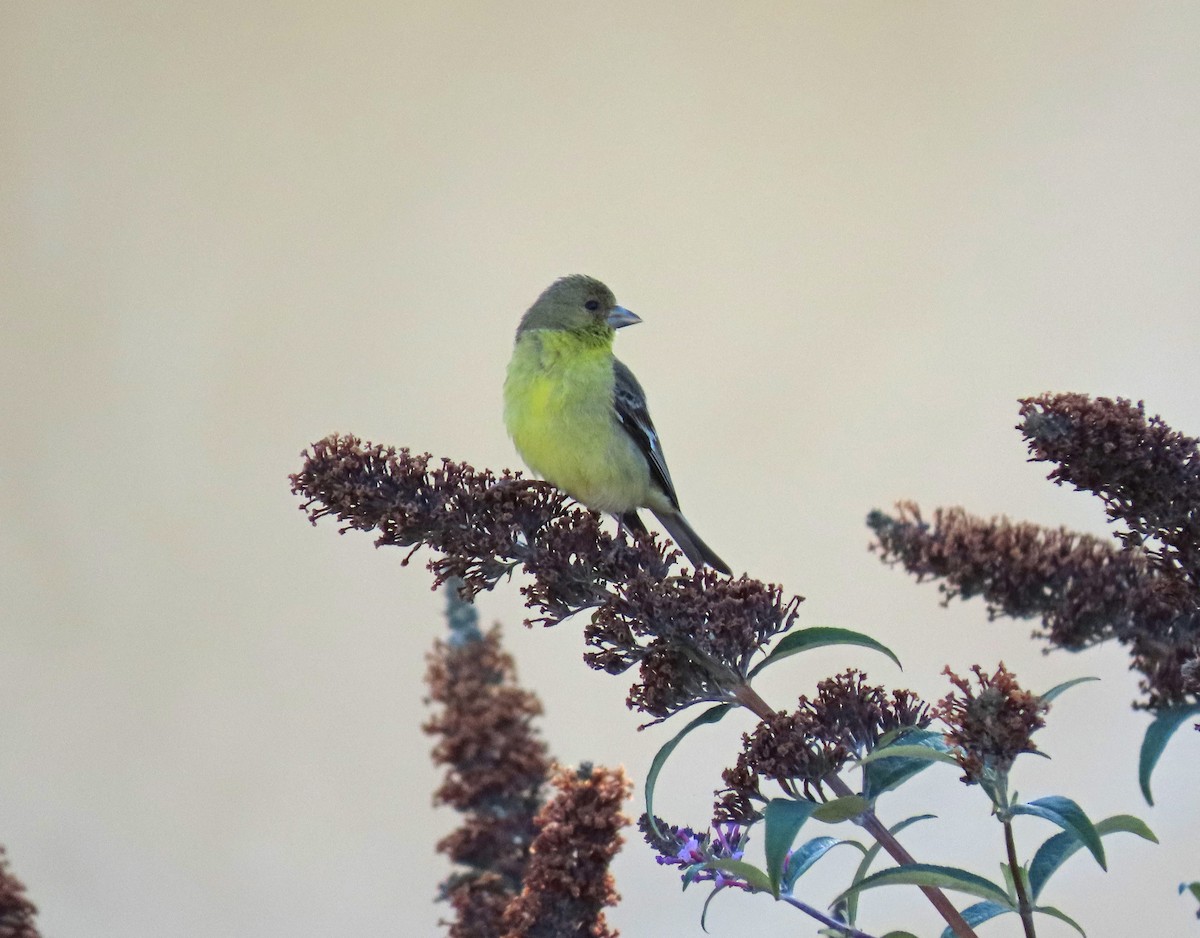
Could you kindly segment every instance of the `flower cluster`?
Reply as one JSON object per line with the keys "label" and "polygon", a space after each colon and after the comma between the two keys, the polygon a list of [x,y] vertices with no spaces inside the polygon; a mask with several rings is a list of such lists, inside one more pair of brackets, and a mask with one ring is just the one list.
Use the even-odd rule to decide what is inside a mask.
{"label": "flower cluster", "polygon": [[866,684],[866,674],[853,668],[842,673],[818,682],[816,698],[801,703],[810,711],[815,734],[826,740],[835,740],[856,756],[861,756],[873,750],[883,735],[899,730],[927,727],[931,721],[928,705],[910,691],[899,688],[888,693],[882,686]]}
{"label": "flower cluster", "polygon": [[745,681],[753,659],[769,640],[793,626],[800,597],[785,599],[780,588],[747,578],[727,579],[708,570],[687,576],[671,575],[678,554],[650,536],[629,537],[604,531],[599,516],[578,506],[552,486],[506,472],[499,476],[462,464],[365,443],[353,437],[333,435],[311,446],[301,471],[291,477],[293,492],[302,497],[311,521],[334,515],[348,529],[377,531],[377,545],[426,546],[438,553],[429,565],[438,584],[460,577],[467,595],[489,588],[520,567],[533,577],[523,591],[534,622],[551,626],[585,609],[593,613],[585,635],[591,649],[584,659],[594,668],[616,674],[638,665],[639,680],[630,690],[629,705],[659,719],[700,701],[728,701]]}
{"label": "flower cluster", "polygon": [[761,778],[775,780],[791,797],[800,797],[800,787],[806,797],[820,792],[822,779],[838,770],[851,758],[851,752],[840,740],[818,737],[815,717],[802,697],[800,708],[792,713],[779,712],[761,721],[752,733],[743,735],[743,748],[734,767],[722,773],[727,789],[721,792],[716,813],[733,818],[741,807],[761,798]]}
{"label": "flower cluster", "polygon": [[27,898],[24,885],[9,871],[4,849],[0,846],[0,938],[39,938],[40,934],[34,921],[37,910],[33,903]]}
{"label": "flower cluster", "polygon": [[761,778],[774,780],[791,797],[820,795],[823,780],[840,770],[849,760],[871,751],[885,733],[902,729],[927,727],[931,719],[928,706],[908,690],[885,691],[884,687],[867,685],[863,673],[850,668],[844,673],[819,682],[815,698],[800,697],[797,709],[791,713],[778,712],[762,720],[752,733],[743,735],[743,750],[734,766],[722,773],[726,788],[718,793],[717,817],[749,824],[760,816],[757,806],[767,800],[761,791]]}
{"label": "flower cluster", "polygon": [[662,581],[643,571],[617,586],[608,600],[595,613],[584,634],[592,649],[584,658],[594,668],[617,674],[638,663],[640,681],[630,691],[629,706],[661,719],[695,702],[728,700],[730,689],[741,683],[754,657],[775,635],[792,627],[801,598],[784,599],[782,589],[746,578],[731,580],[708,569],[689,578],[677,577]]}
{"label": "flower cluster", "polygon": [[958,676],[948,666],[944,672],[959,690],[942,699],[934,714],[948,726],[946,741],[956,748],[956,758],[964,772],[963,780],[969,784],[982,782],[1007,773],[1018,754],[1038,749],[1030,737],[1046,724],[1043,715],[1049,705],[1036,695],[1024,690],[1017,684],[1015,676],[1002,663],[993,675],[986,675],[979,665],[971,666],[979,689],[973,689],[969,679]]}
{"label": "flower cluster", "polygon": [[716,824],[706,833],[698,836],[692,828],[671,826],[661,819],[655,817],[653,825],[644,813],[637,824],[647,842],[655,851],[657,864],[680,867],[686,883],[711,881],[719,888],[730,886],[745,889],[749,888],[745,882],[726,872],[712,868],[712,862],[722,860],[742,860],[750,832],[738,823],[730,822]]}
{"label": "flower cluster", "polygon": [[521,894],[509,905],[504,914],[504,938],[614,938],[618,933],[608,928],[603,910],[619,901],[608,865],[623,841],[619,831],[629,822],[620,810],[632,787],[622,771],[584,766],[577,771],[562,769],[551,781],[557,792],[536,817],[537,837],[534,842]]}

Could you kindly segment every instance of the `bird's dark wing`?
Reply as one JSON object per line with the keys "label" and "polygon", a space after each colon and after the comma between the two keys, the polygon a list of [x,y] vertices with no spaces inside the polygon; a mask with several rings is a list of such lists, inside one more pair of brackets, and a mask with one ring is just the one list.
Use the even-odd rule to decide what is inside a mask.
{"label": "bird's dark wing", "polygon": [[679,508],[678,500],[658,437],[648,412],[645,396],[640,384],[627,366],[614,357],[614,407],[621,425],[647,460],[652,478],[667,496],[674,507]]}

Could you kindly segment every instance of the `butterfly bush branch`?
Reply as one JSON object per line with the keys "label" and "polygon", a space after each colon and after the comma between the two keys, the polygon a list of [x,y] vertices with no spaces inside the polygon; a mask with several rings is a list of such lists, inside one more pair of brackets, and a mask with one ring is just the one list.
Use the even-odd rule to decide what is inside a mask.
{"label": "butterfly bush branch", "polygon": [[[749,673],[773,639],[793,628],[802,596],[785,597],[782,588],[745,577],[732,579],[709,570],[683,575],[675,570],[677,554],[652,537],[630,538],[602,530],[599,515],[579,507],[554,488],[505,471],[502,475],[334,434],[311,446],[291,484],[313,523],[332,516],[347,530],[374,531],[377,545],[411,548],[405,562],[423,545],[435,552],[428,565],[436,585],[454,580],[465,598],[493,587],[520,567],[532,578],[521,590],[532,614],[527,624],[554,625],[580,612],[591,612],[584,630],[589,666],[616,675],[638,667],[627,704],[658,721],[702,701],[745,705],[770,725],[759,738],[762,761],[792,759],[802,771],[797,780],[784,777],[783,761],[773,778],[813,790],[828,785],[838,796],[852,792],[835,773],[888,720],[924,721],[924,705],[905,695],[883,704],[872,690],[868,710],[852,720],[846,711],[835,717],[832,696],[863,692],[862,682],[850,674],[801,717],[778,715],[750,688]],[[748,763],[725,780],[731,791],[742,785],[742,813],[753,810],[759,769]],[[916,862],[868,809],[860,821],[900,863]],[[975,934],[942,893],[931,887],[921,887],[958,936],[970,938]],[[838,736],[833,743],[798,738],[814,721]],[[559,775],[560,789],[574,791],[577,784]],[[534,870],[531,865],[524,875],[527,890]],[[607,792],[619,785],[611,779],[603,784]],[[503,920],[512,926],[510,905]]]}
{"label": "butterfly bush branch", "polygon": [[982,786],[992,799],[996,815],[1003,825],[1008,866],[1026,938],[1035,938],[1033,907],[1017,852],[1008,787],[1009,772],[1019,754],[1038,751],[1032,735],[1046,725],[1044,715],[1051,705],[1041,697],[1023,689],[1001,661],[997,670],[989,675],[978,665],[971,666],[977,688],[968,679],[955,674],[948,666],[944,672],[956,689],[945,697],[933,711],[947,728],[946,737],[964,774],[961,779],[965,784]]}
{"label": "butterfly bush branch", "polygon": [[[769,800],[762,792],[763,779],[775,781],[789,797],[825,798],[825,787],[837,798],[856,794],[839,774],[847,763],[872,751],[885,734],[929,727],[931,716],[929,706],[909,690],[886,691],[882,686],[867,685],[865,673],[852,669],[818,683],[816,697],[801,696],[794,712],[770,711],[757,696],[748,704],[762,719],[754,731],[743,735],[743,750],[734,766],[722,774],[726,787],[717,793],[714,821],[753,824],[763,817],[759,808]],[[873,808],[867,807],[856,820],[900,865],[918,862],[878,818]],[[922,885],[921,891],[960,938],[973,938],[975,933],[947,897],[937,888]]]}

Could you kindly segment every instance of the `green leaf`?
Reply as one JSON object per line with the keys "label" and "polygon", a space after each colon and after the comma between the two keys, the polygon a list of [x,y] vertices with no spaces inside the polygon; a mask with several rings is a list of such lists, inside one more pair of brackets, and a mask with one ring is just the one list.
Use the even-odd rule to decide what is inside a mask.
{"label": "green leaf", "polygon": [[1088,682],[1099,681],[1098,677],[1090,676],[1086,676],[1066,681],[1055,686],[1040,696],[1041,701],[1048,704],[1068,689],[1082,683]]}
{"label": "green leaf", "polygon": [[906,732],[889,745],[878,747],[862,761],[868,764],[864,771],[864,793],[872,802],[885,792],[896,788],[931,765],[930,756],[918,756],[885,757],[882,753],[891,753],[902,746],[906,749],[917,747],[940,753],[950,753],[950,747],[946,744],[942,732],[915,729]]}
{"label": "green leaf", "polygon": [[1104,852],[1099,833],[1084,811],[1073,800],[1060,796],[1050,796],[1025,804],[1016,804],[1010,809],[1013,814],[1036,816],[1054,823],[1075,836],[1092,854],[1101,868],[1107,870]]}
{"label": "green leaf", "polygon": [[[1193,898],[1200,901],[1200,882],[1193,882],[1189,883],[1181,883],[1178,888],[1180,896],[1185,892],[1190,892]],[[1196,914],[1200,918],[1200,911]]]}
{"label": "green leaf", "polygon": [[[1054,835],[1045,841],[1037,851],[1029,869],[1030,891],[1032,898],[1036,900],[1052,874],[1071,856],[1084,846],[1072,832],[1065,831]],[[1095,823],[1095,829],[1101,837],[1118,832],[1132,833],[1146,840],[1157,843],[1157,838],[1144,822],[1130,815],[1116,815]]]}
{"label": "green leaf", "polygon": [[1154,720],[1147,729],[1142,745],[1139,758],[1139,780],[1144,797],[1148,804],[1153,805],[1150,787],[1150,778],[1157,763],[1170,738],[1183,722],[1200,712],[1200,703],[1160,710]]}
{"label": "green leaf", "polygon": [[863,849],[857,842],[822,836],[810,840],[794,851],[787,863],[787,868],[781,880],[780,887],[781,892],[790,893],[798,879],[832,848],[841,845],[851,845]]}
{"label": "green leaf", "polygon": [[1084,938],[1086,938],[1086,933],[1078,923],[1057,908],[1045,906],[1036,906],[1033,911],[1050,916],[1064,922],[1073,928]]}
{"label": "green leaf", "polygon": [[706,863],[709,869],[722,871],[744,881],[755,891],[773,893],[773,888],[769,877],[764,871],[747,862],[733,859],[717,859]]}
{"label": "green leaf", "polygon": [[841,893],[837,898],[841,899],[854,893],[885,885],[904,885],[931,886],[965,893],[1011,908],[1008,896],[1002,888],[980,876],[957,868],[917,863],[886,869],[870,875]]}
{"label": "green leaf", "polygon": [[[856,871],[852,880],[852,884],[857,884],[864,879],[871,865],[878,856],[882,849],[882,845],[877,842],[864,852],[864,857]],[[909,817],[895,824],[888,829],[891,834],[895,835],[906,828],[918,822],[937,817],[930,814]],[[855,894],[849,897],[846,903],[847,913],[847,919],[852,926],[856,920],[859,895]]]}
{"label": "green leaf", "polygon": [[820,805],[812,813],[812,817],[823,822],[833,824],[842,822],[857,817],[867,810],[869,806],[865,798],[858,795],[846,795]]}
{"label": "green leaf", "polygon": [[815,648],[833,645],[857,645],[881,652],[895,662],[902,669],[899,659],[890,649],[866,635],[847,629],[831,627],[813,627],[788,634],[776,644],[769,654],[749,672],[747,679],[751,679],[769,665],[792,655]]}
{"label": "green leaf", "polygon": [[646,813],[651,827],[656,834],[663,835],[657,825],[653,811],[653,796],[658,777],[668,758],[684,737],[701,725],[716,723],[734,708],[731,704],[721,704],[711,708],[695,718],[670,740],[660,748],[653,760],[645,782]]}
{"label": "green leaf", "polygon": [[859,760],[859,764],[867,764],[885,759],[902,758],[909,758],[923,761],[956,764],[956,760],[949,752],[918,743],[911,744],[897,744],[881,749],[877,749]]}
{"label": "green leaf", "polygon": [[1155,844],[1159,843],[1158,839],[1149,827],[1140,819],[1131,815],[1116,815],[1097,823],[1096,828],[1101,835],[1105,836],[1110,833],[1121,832],[1131,833]]}
{"label": "green leaf", "polygon": [[[1002,914],[1016,912],[1012,907],[988,901],[984,901],[972,905],[962,910],[961,915],[970,927],[974,927]],[[958,938],[952,927],[947,927],[941,934],[940,938]]]}
{"label": "green leaf", "polygon": [[814,813],[820,805],[812,801],[777,798],[769,802],[764,811],[765,830],[764,847],[772,894],[778,899],[785,859],[801,827]]}
{"label": "green leaf", "polygon": [[714,888],[707,897],[703,905],[700,923],[703,931],[707,934],[706,920],[707,912],[711,903],[723,890]]}
{"label": "green leaf", "polygon": [[1000,863],[999,866],[1010,901],[1016,902],[1017,893],[1012,869],[1008,863]]}

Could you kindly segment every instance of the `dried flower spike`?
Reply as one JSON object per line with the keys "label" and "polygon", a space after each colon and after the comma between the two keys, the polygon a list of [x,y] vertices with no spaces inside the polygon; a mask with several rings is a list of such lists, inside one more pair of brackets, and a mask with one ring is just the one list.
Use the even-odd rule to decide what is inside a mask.
{"label": "dried flower spike", "polygon": [[901,503],[894,518],[876,510],[867,520],[877,535],[876,548],[885,562],[900,564],[919,578],[938,577],[945,600],[981,596],[987,601],[989,617],[1041,618],[1042,634],[1051,644],[1074,651],[1114,638],[1128,647],[1147,699],[1138,705],[1153,710],[1187,702],[1191,694],[1180,668],[1200,653],[1200,594],[1183,577],[1156,563],[1138,546],[1125,549],[1091,536],[998,518],[978,519],[959,508],[939,509],[928,523],[913,503]]}
{"label": "dried flower spike", "polygon": [[1048,478],[1101,496],[1111,519],[1127,525],[1126,541],[1138,546],[1151,541],[1151,551],[1166,567],[1178,570],[1195,586],[1200,586],[1200,445],[1196,439],[1174,431],[1157,416],[1146,418],[1144,403],[1078,394],[1049,394],[1022,400],[1020,430],[1026,436],[1032,460],[1058,463]]}
{"label": "dried flower spike", "polygon": [[533,577],[522,589],[534,623],[552,625],[587,609],[593,613],[585,635],[591,650],[584,658],[595,669],[618,674],[637,664],[640,676],[628,695],[629,705],[660,720],[697,702],[732,700],[767,642],[793,625],[800,596],[785,599],[780,588],[746,578],[731,580],[706,571],[686,577],[670,575],[676,555],[651,536],[613,535],[602,529],[600,516],[579,507],[553,487],[506,472],[500,476],[446,460],[435,466],[431,457],[365,443],[353,437],[333,435],[314,444],[291,484],[313,522],[333,514],[349,529],[378,531],[377,544],[432,548],[438,555],[430,563],[437,585],[458,577],[467,595],[489,588],[520,567]]}
{"label": "dried flower spike", "polygon": [[618,831],[629,822],[620,810],[632,787],[621,769],[584,766],[577,771],[563,768],[551,780],[558,793],[540,812],[536,821],[538,831],[521,893],[509,906],[504,915],[504,938],[616,938],[618,933],[608,927],[603,910],[619,901],[608,865],[624,840]]}
{"label": "dried flower spike", "polygon": [[435,793],[435,802],[450,805],[465,815],[459,828],[440,841],[437,848],[462,868],[443,883],[442,894],[456,912],[448,933],[453,938],[500,938],[504,909],[520,893],[535,832],[534,818],[541,805],[540,791],[550,769],[544,746],[531,725],[542,709],[535,696],[516,685],[512,658],[501,650],[499,628],[473,639],[462,640],[460,636],[472,634],[460,605],[451,600],[451,621],[459,620],[451,642],[438,642],[429,657],[427,679],[431,700],[443,706],[426,722],[425,731],[439,738],[433,752],[434,761],[447,766],[447,777]]}

